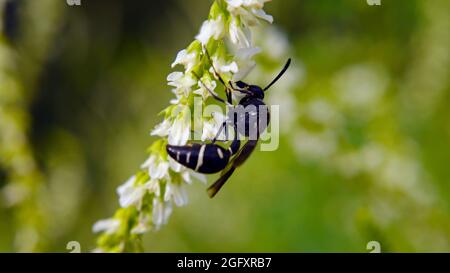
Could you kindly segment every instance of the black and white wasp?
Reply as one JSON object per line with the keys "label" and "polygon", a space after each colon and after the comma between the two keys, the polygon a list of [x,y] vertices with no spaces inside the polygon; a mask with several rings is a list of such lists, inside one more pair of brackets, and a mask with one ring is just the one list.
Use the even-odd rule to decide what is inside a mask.
{"label": "black and white wasp", "polygon": [[[242,165],[254,150],[257,144],[260,134],[268,127],[270,116],[267,105],[263,102],[264,96],[264,92],[270,88],[286,71],[290,65],[291,59],[288,60],[284,67],[276,77],[264,88],[254,85],[250,85],[242,81],[237,81],[234,84],[230,81],[226,84],[215,68],[208,53],[205,48],[205,52],[211,64],[215,75],[224,86],[227,98],[226,102],[200,81],[205,89],[219,102],[224,103],[232,109],[240,108],[252,110],[240,111],[230,111],[226,121],[225,120],[211,143],[194,143],[182,146],[167,145],[166,149],[170,157],[186,167],[200,173],[209,174],[216,173],[222,171],[220,178],[208,188],[208,195],[213,198],[239,165]],[[234,128],[234,138],[230,146],[226,149],[215,143],[224,128],[227,133],[227,125]],[[232,104],[232,92],[238,92],[244,95],[240,100],[237,106]],[[239,134],[249,138],[241,149],[241,142],[239,138]],[[197,79],[201,79],[200,78],[194,73]],[[264,115],[261,120],[261,115]]]}

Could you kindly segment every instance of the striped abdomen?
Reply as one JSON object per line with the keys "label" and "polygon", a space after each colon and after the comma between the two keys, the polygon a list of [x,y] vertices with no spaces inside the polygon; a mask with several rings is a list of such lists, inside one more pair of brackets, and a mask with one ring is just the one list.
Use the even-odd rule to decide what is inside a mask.
{"label": "striped abdomen", "polygon": [[231,151],[225,149],[218,145],[214,144],[199,144],[195,143],[190,145],[180,146],[167,145],[166,149],[170,157],[186,167],[194,170],[198,172],[207,174],[214,173],[218,172],[224,169],[228,163],[231,156]]}

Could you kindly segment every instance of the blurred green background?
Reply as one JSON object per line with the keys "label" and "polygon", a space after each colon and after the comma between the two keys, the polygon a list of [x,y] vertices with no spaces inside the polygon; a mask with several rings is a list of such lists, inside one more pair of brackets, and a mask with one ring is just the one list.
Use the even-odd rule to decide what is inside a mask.
{"label": "blurred green background", "polygon": [[[363,0],[275,0],[266,4],[265,10],[274,16],[274,27],[261,29],[254,42],[264,50],[257,58],[258,68],[247,78],[263,86],[290,56],[294,58],[293,67],[271,92],[268,101],[281,107],[281,136],[279,149],[273,152],[255,152],[249,161],[239,169],[216,198],[208,199],[203,183],[189,185],[189,206],[175,209],[169,223],[158,232],[150,232],[144,236],[145,250],[151,252],[367,252],[366,242],[379,241],[383,252],[429,252],[450,250],[450,81],[450,2],[446,0],[381,0],[381,6],[370,6]],[[68,6],[64,0],[0,0],[1,13],[0,64],[0,252],[27,251],[66,252],[67,241],[79,241],[83,252],[95,249],[95,236],[90,229],[97,219],[110,217],[118,206],[115,189],[137,170],[146,157],[145,149],[153,141],[148,132],[161,120],[156,115],[173,97],[165,80],[177,52],[192,41],[207,14],[212,1],[202,0],[136,1],[114,0],[81,0],[82,6]]]}

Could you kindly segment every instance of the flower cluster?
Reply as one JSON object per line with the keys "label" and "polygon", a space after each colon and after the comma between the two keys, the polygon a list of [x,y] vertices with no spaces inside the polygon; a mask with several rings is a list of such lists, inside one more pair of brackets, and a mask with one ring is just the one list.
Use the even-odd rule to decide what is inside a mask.
{"label": "flower cluster", "polygon": [[204,140],[212,138],[216,133],[224,117],[218,114],[209,114],[191,115],[191,110],[199,105],[202,110],[207,104],[207,99],[210,95],[205,86],[213,92],[217,92],[218,84],[212,65],[225,81],[242,79],[256,66],[252,58],[260,49],[253,47],[250,28],[262,21],[273,22],[272,17],[264,12],[263,7],[268,0],[216,0],[211,7],[208,19],[202,25],[200,31],[191,44],[177,54],[172,67],[182,66],[185,71],[175,71],[167,76],[168,85],[172,87],[175,98],[170,101],[170,105],[162,111],[163,121],[154,128],[150,135],[161,137],[149,147],[149,157],[141,166],[141,170],[117,189],[121,207],[112,218],[99,221],[92,227],[95,232],[103,231],[98,241],[98,251],[120,252],[141,250],[139,243],[140,235],[151,229],[157,229],[167,222],[172,210],[173,205],[182,206],[188,202],[185,186],[192,183],[193,178],[206,182],[205,177],[187,169],[168,157],[165,147],[168,143],[174,145],[185,145],[192,135],[199,134],[198,139]]}

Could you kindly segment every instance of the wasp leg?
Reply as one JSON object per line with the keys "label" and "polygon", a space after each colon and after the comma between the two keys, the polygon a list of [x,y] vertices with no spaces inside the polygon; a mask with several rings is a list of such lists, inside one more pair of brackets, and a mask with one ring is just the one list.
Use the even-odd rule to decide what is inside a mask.
{"label": "wasp leg", "polygon": [[213,144],[217,141],[220,136],[220,133],[221,135],[223,129],[225,129],[225,133],[226,137],[224,141],[225,142],[228,136],[227,131],[227,121],[224,121],[220,127],[217,133],[216,134],[216,135],[212,141]]}
{"label": "wasp leg", "polygon": [[251,95],[252,95],[252,92],[251,92],[247,90],[236,88],[234,86],[230,80],[229,83],[231,87],[232,90],[240,92],[244,94]]}
{"label": "wasp leg", "polygon": [[197,74],[193,71],[192,72],[196,78],[200,81],[201,84],[213,97],[214,98],[219,101],[227,105],[233,106],[232,105],[232,104],[226,101],[221,98],[214,92],[206,86]]}
{"label": "wasp leg", "polygon": [[227,96],[227,100],[229,104],[232,104],[232,98],[230,88],[228,87],[223,79],[217,71],[208,52],[205,46],[204,49],[204,50],[213,70],[215,77],[219,79],[219,80],[225,88],[226,96]]}

